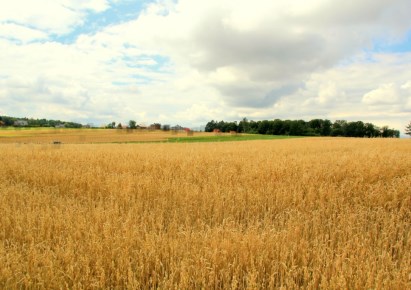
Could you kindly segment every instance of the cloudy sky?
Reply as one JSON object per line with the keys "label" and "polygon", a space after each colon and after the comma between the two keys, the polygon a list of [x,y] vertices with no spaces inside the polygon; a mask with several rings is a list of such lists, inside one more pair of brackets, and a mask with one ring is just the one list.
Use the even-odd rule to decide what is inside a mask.
{"label": "cloudy sky", "polygon": [[305,119],[320,118],[370,121],[379,126],[388,125],[402,131],[411,119],[411,0],[349,0],[345,1],[325,0],[156,0],[14,0],[0,2],[0,115],[41,118],[51,118],[99,125],[113,121],[126,122],[131,119],[144,124],[155,122],[193,126],[205,125],[211,119],[234,121],[246,117],[254,120],[278,118],[283,119]]}

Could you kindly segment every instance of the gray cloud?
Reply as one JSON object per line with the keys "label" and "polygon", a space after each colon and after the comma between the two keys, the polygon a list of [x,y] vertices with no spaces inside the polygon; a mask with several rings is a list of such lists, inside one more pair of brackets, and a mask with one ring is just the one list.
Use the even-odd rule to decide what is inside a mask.
{"label": "gray cloud", "polygon": [[[313,7],[294,14],[290,11],[278,11],[276,4],[261,3],[271,12],[261,16],[257,25],[247,29],[241,29],[227,20],[236,12],[236,6],[224,7],[210,5],[210,9],[195,23],[191,33],[183,40],[186,47],[182,48],[180,43],[174,48],[174,53],[182,52],[191,66],[205,74],[212,72],[224,67],[230,67],[247,75],[247,80],[239,79],[237,85],[233,82],[226,84],[216,81],[215,86],[225,97],[225,101],[234,106],[248,105],[255,101],[257,107],[263,98],[266,105],[274,103],[277,98],[266,98],[268,91],[301,83],[308,78],[311,73],[330,68],[346,58],[372,45],[375,38],[384,37],[389,39],[410,29],[411,25],[404,10],[411,11],[411,1],[368,1],[342,2],[327,1],[319,3],[315,0]],[[243,100],[233,96],[233,91],[238,97],[241,90]],[[254,5],[260,5],[259,0]],[[243,82],[248,80],[249,84]]]}
{"label": "gray cloud", "polygon": [[280,100],[281,98],[291,94],[298,90],[299,85],[289,85],[281,86],[277,88],[270,89],[269,91],[266,91],[257,84],[241,84],[234,86],[225,86],[217,87],[225,96],[225,98],[230,106],[250,108],[260,108],[269,107],[273,104]]}
{"label": "gray cloud", "polygon": [[[371,120],[384,115],[390,126],[402,127],[399,120],[408,118],[411,102],[403,87],[410,79],[411,54],[371,53],[374,42],[392,43],[399,40],[411,27],[408,14],[411,9],[411,2],[407,0],[388,1],[374,0],[336,2],[329,0],[294,1],[246,0],[179,0],[178,2],[156,1],[132,21],[110,25],[95,34],[79,34],[74,44],[62,44],[54,41],[30,43],[41,36],[30,30],[20,30],[20,44],[8,40],[7,35],[17,35],[15,27],[9,27],[6,37],[0,38],[0,60],[2,64],[0,80],[1,112],[38,117],[54,117],[97,122],[137,120],[144,122],[202,122],[214,118],[235,120],[245,116],[256,119],[267,118],[311,118],[350,119],[360,115]],[[64,34],[83,21],[90,11],[84,6],[70,13],[56,3],[53,14],[62,16],[55,19],[44,17],[45,24],[37,18],[33,26],[47,33]],[[49,14],[31,3],[34,10],[26,9],[21,14],[18,5],[13,5],[9,13],[0,10],[0,20],[12,18],[23,26],[28,17]],[[378,90],[391,82],[401,93],[389,103],[381,101]],[[82,2],[95,7],[94,11],[105,10],[109,2],[103,0]],[[151,62],[141,61],[156,55]]]}

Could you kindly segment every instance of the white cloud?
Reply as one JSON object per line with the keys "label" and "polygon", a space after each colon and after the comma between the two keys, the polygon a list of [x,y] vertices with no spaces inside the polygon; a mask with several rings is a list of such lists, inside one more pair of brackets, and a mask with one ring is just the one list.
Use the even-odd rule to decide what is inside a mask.
{"label": "white cloud", "polygon": [[329,107],[334,107],[335,103],[344,101],[346,97],[345,91],[333,80],[323,80],[318,83],[311,79],[306,82],[306,89],[300,90],[298,93],[306,96],[309,91],[312,95],[308,95],[303,105],[315,107],[320,106],[328,108]]}
{"label": "white cloud", "polygon": [[399,89],[395,84],[391,83],[388,83],[390,84],[384,84],[380,86],[380,87],[365,94],[363,98],[363,102],[366,104],[373,105],[381,105],[394,104],[398,103],[399,100],[400,102],[402,91],[401,93]]}
{"label": "white cloud", "polygon": [[0,23],[0,29],[1,33],[0,37],[14,41],[20,41],[25,43],[28,42],[35,40],[40,40],[47,39],[48,35],[45,33],[41,31],[23,26],[11,23],[5,24]]}
{"label": "white cloud", "polygon": [[105,0],[61,0],[62,5],[71,9],[76,10],[90,10],[96,12],[100,12],[104,11],[110,7],[109,1]]}
{"label": "white cloud", "polygon": [[[256,118],[337,118],[375,120],[400,128],[411,108],[409,89],[411,54],[371,53],[364,55],[362,51],[371,49],[374,41],[398,42],[411,27],[408,14],[411,9],[411,2],[407,0],[369,0],[339,3],[330,0],[290,1],[201,0],[157,1],[149,5],[136,19],[120,24],[112,24],[92,35],[78,35],[74,43],[65,45],[53,42],[50,35],[67,33],[83,23],[87,14],[106,10],[113,1],[62,1],[26,1],[16,0],[7,4],[0,4],[0,42],[1,56],[0,99],[8,100],[0,111],[31,113],[38,117],[66,115],[95,122],[126,121],[131,118],[148,123],[160,120],[171,123],[202,124],[209,118],[237,120],[243,117]],[[29,43],[47,36],[49,42]],[[18,45],[9,39],[18,39],[24,44]],[[31,103],[30,107],[19,109],[23,103]]]}
{"label": "white cloud", "polygon": [[[15,24],[42,31],[49,34],[55,34],[60,35],[68,33],[75,27],[83,23],[83,18],[88,11],[93,12],[101,12],[109,7],[109,3],[105,0],[55,0],[51,1],[47,0],[38,0],[34,1],[26,0],[15,0],[11,1],[2,1],[0,4],[0,23],[7,24]],[[0,32],[1,37],[4,32]]]}
{"label": "white cloud", "polygon": [[121,35],[130,42],[138,44],[146,49],[171,56],[175,63],[188,66],[202,74],[205,80],[219,90],[229,105],[238,106],[251,106],[255,102],[262,106],[272,105],[278,98],[268,98],[272,91],[280,92],[286,88],[296,88],[314,72],[329,68],[367,47],[371,47],[374,40],[382,37],[390,40],[402,34],[411,28],[408,15],[402,11],[406,8],[411,9],[411,2],[403,0],[393,2],[386,0],[373,1],[369,0],[354,4],[339,4],[337,9],[334,1],[319,0],[309,1],[290,1],[286,3],[265,0],[255,1],[206,1],[180,0],[176,6],[170,7],[169,3],[157,2],[135,21],[113,28],[109,32]]}

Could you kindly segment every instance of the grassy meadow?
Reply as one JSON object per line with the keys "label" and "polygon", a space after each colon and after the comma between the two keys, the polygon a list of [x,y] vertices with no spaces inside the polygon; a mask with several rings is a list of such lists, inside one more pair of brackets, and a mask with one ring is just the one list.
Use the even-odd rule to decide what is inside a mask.
{"label": "grassy meadow", "polygon": [[[39,138],[45,142],[20,143],[10,137],[0,138],[0,163],[2,167],[0,178],[0,289],[42,288],[99,289],[103,288],[164,289],[411,289],[411,141],[398,139],[301,138],[276,140],[254,140],[239,142],[161,143],[114,144],[123,140],[85,134],[82,144],[66,144],[54,145],[46,143],[47,137],[17,137],[28,141]],[[86,144],[91,140],[109,144]]]}

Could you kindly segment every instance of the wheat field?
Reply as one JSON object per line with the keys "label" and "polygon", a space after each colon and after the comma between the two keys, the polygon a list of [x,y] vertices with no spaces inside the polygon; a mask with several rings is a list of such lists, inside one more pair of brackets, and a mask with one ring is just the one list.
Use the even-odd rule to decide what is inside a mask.
{"label": "wheat field", "polygon": [[[118,143],[141,142],[152,142],[165,141],[169,138],[188,136],[187,132],[181,131],[165,131],[157,130],[135,129],[88,129],[86,128],[76,129],[40,128],[20,128],[4,129],[0,128],[0,143],[6,143],[13,144],[17,143],[28,144],[50,144],[57,141],[66,144],[78,144],[101,143]],[[189,136],[203,137],[214,136],[215,133],[197,132],[189,134]],[[226,135],[230,134],[222,134]]]}
{"label": "wheat field", "polygon": [[212,143],[150,144],[64,144],[60,145],[0,144],[0,160],[2,167],[0,178],[0,288],[13,289],[31,288],[110,289],[383,289],[411,289],[411,140],[390,139],[305,138],[285,140]]}

